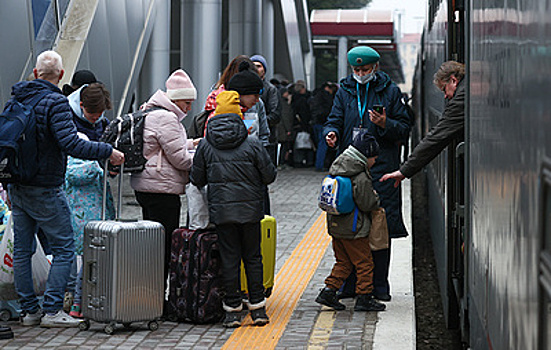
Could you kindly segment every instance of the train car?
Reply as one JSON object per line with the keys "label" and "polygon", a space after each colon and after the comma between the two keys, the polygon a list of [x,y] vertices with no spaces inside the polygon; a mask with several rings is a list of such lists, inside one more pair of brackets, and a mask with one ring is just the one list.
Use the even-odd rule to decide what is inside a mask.
{"label": "train car", "polygon": [[428,13],[414,83],[414,105],[418,118],[415,135],[421,139],[436,122],[444,107],[443,95],[432,83],[434,73],[442,62],[452,59],[465,63],[467,70],[467,95],[464,138],[457,140],[426,168],[431,231],[445,317],[448,327],[461,329],[465,346],[474,349],[551,349],[551,136],[551,99],[548,95],[551,90],[551,1],[457,0],[429,0]]}

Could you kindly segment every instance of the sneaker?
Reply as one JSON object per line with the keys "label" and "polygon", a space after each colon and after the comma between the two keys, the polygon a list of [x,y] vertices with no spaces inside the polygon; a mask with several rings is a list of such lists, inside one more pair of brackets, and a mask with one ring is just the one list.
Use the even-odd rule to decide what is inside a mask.
{"label": "sneaker", "polygon": [[339,300],[343,299],[354,298],[356,297],[356,293],[354,292],[351,293],[346,291],[345,292],[341,292],[337,291],[336,293],[337,297]]}
{"label": "sneaker", "polygon": [[259,326],[263,326],[269,323],[269,319],[266,313],[266,309],[265,307],[261,307],[250,311],[251,317],[254,325]]}
{"label": "sneaker", "polygon": [[65,292],[63,304],[63,310],[68,313],[71,309],[74,301],[74,298],[73,293],[69,292]]}
{"label": "sneaker", "polygon": [[40,323],[41,327],[50,328],[67,328],[78,327],[81,321],[70,316],[65,312],[63,310],[59,310],[58,312],[52,315],[48,314],[44,315]]}
{"label": "sneaker", "polygon": [[74,304],[71,308],[71,310],[69,314],[69,316],[76,318],[82,318],[81,306],[77,304]]}
{"label": "sneaker", "polygon": [[24,326],[32,326],[39,325],[41,322],[41,318],[43,317],[43,313],[40,309],[35,312],[36,313],[31,313],[27,312],[24,316],[21,317],[21,324]]}
{"label": "sneaker", "polygon": [[387,306],[383,304],[374,299],[373,294],[367,294],[363,295],[359,295],[356,300],[355,306],[354,307],[354,311],[384,311],[386,307]]}
{"label": "sneaker", "polygon": [[241,319],[240,312],[226,312],[224,321],[223,322],[223,326],[227,328],[236,328],[241,326]]}
{"label": "sneaker", "polygon": [[315,300],[316,302],[321,304],[332,308],[336,310],[345,310],[345,307],[346,308],[344,304],[340,303],[336,295],[336,291],[327,287],[326,287],[322,289],[320,293]]}

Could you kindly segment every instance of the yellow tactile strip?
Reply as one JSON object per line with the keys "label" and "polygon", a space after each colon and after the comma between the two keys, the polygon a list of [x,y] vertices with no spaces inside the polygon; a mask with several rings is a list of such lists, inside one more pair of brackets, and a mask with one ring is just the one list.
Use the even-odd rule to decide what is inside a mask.
{"label": "yellow tactile strip", "polygon": [[325,213],[322,213],[309,230],[282,267],[276,277],[273,294],[267,301],[267,313],[270,318],[270,323],[263,327],[252,326],[250,316],[245,317],[242,327],[236,329],[221,349],[274,349],[278,342],[299,300],[317,268],[331,240],[326,232]]}

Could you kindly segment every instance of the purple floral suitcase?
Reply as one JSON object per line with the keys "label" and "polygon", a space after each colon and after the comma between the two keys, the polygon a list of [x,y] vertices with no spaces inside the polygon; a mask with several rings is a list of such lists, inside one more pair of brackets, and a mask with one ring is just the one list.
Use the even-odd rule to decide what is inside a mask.
{"label": "purple floral suitcase", "polygon": [[223,316],[220,275],[220,255],[217,240],[217,234],[210,230],[190,230],[183,227],[173,231],[170,272],[169,303],[169,312],[172,320],[180,320],[199,324],[219,322]]}

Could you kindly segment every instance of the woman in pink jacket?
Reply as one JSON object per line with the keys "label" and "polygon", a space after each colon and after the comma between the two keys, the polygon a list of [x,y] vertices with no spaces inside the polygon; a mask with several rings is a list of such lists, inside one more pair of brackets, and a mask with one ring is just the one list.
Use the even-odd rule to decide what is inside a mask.
{"label": "woman in pink jacket", "polygon": [[184,193],[192,163],[193,156],[190,152],[200,139],[192,140],[187,138],[186,131],[181,123],[191,108],[191,104],[196,98],[197,92],[190,78],[182,69],[173,72],[166,82],[166,92],[158,90],[140,109],[153,109],[145,119],[143,139],[144,147],[143,153],[147,161],[144,171],[131,174],[131,186],[135,190],[136,198],[142,209],[143,219],[159,222],[165,227],[165,285],[167,280],[171,251],[171,237],[174,230],[179,227],[179,223],[181,204],[180,195]]}

